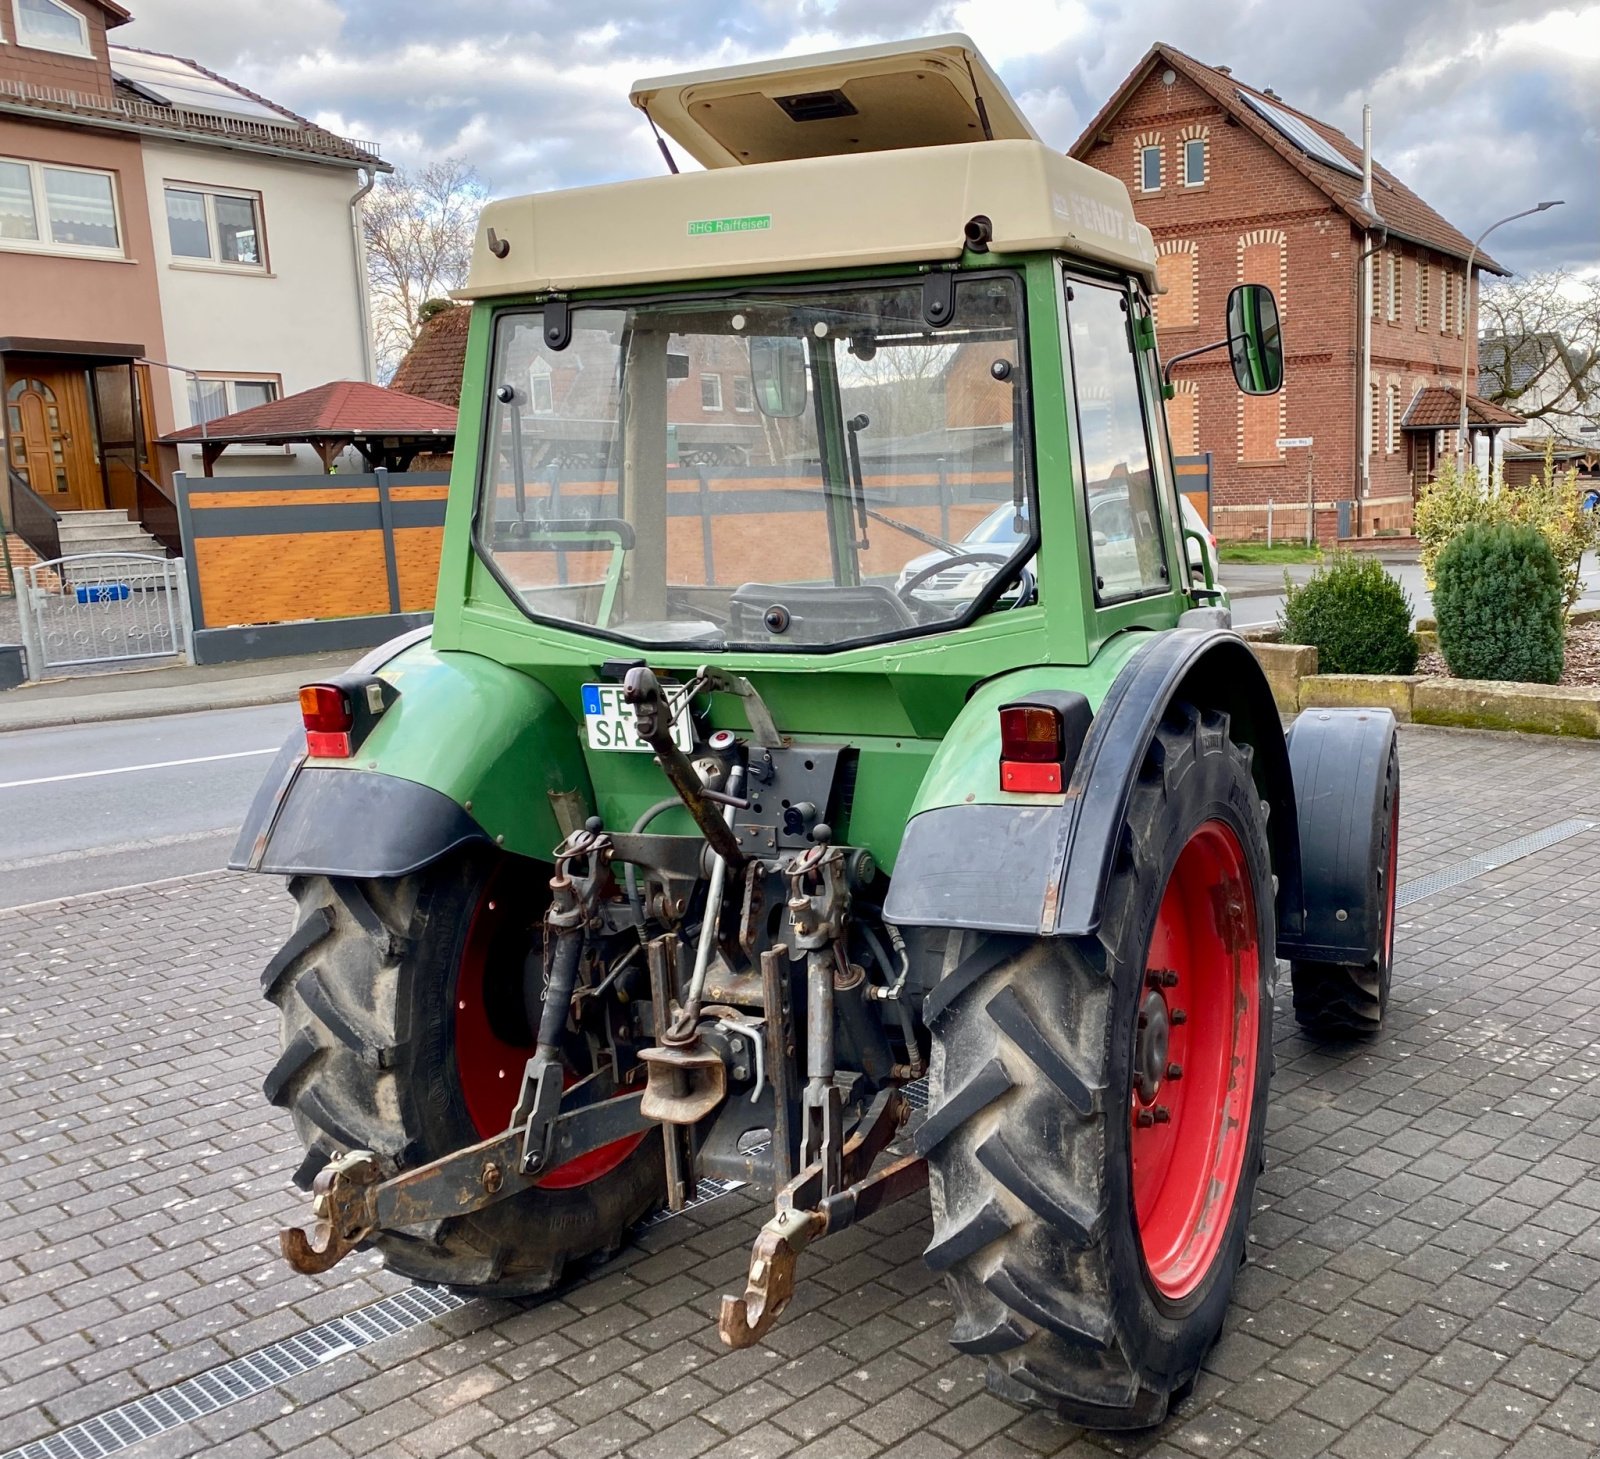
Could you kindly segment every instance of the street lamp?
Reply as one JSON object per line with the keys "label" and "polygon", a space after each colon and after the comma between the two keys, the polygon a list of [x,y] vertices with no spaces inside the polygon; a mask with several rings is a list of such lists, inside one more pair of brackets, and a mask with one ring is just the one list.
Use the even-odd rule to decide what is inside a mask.
{"label": "street lamp", "polygon": [[[1468,411],[1467,402],[1467,380],[1471,341],[1475,337],[1470,318],[1463,329],[1463,355],[1460,392],[1457,452],[1457,472],[1465,472],[1467,452]],[[1564,200],[1542,201],[1531,208],[1508,216],[1492,224],[1481,233],[1473,244],[1468,256],[1465,277],[1466,284],[1465,295],[1467,312],[1471,313],[1471,273],[1475,257],[1482,242],[1495,230],[1506,223],[1562,205]]]}

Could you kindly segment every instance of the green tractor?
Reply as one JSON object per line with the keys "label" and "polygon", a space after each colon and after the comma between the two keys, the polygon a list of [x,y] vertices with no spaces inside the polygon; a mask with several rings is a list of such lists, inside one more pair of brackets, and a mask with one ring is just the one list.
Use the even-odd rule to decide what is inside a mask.
{"label": "green tractor", "polygon": [[[534,1294],[617,1248],[652,1209],[684,1206],[703,1179],[742,1180],[774,1194],[743,1292],[723,1298],[719,1332],[735,1348],[759,1341],[789,1302],[805,1247],[926,1185],[935,1223],[926,1259],[950,1284],[954,1346],[985,1361],[993,1391],[1105,1429],[1151,1425],[1193,1379],[1224,1317],[1263,1157],[1277,956],[1290,960],[1301,1019],[1323,1033],[1371,1030],[1383,1015],[1392,951],[1399,777],[1394,722],[1386,712],[1308,712],[1286,736],[1267,684],[1179,511],[1150,303],[1156,253],[1120,182],[1045,148],[967,39],[948,36],[641,83],[631,99],[704,170],[493,203],[484,210],[467,288],[473,313],[434,622],[301,694],[303,721],[251,808],[233,864],[288,877],[299,923],[262,978],[283,1038],[264,1090],[302,1135],[315,1224],[284,1233],[284,1254],[305,1272],[369,1245],[399,1274],[477,1294]],[[1220,344],[1245,392],[1278,390],[1283,362],[1273,295],[1251,284],[1234,291]]]}

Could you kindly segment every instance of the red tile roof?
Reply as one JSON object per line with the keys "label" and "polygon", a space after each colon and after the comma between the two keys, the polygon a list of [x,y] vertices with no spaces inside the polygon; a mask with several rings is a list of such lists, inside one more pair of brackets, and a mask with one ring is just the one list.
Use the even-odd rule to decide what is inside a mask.
{"label": "red tile roof", "polygon": [[274,401],[171,433],[162,438],[164,442],[245,441],[284,443],[325,438],[454,436],[458,414],[454,409],[403,392],[361,382],[335,381]]}
{"label": "red tile roof", "polygon": [[[1101,133],[1146,77],[1157,66],[1171,66],[1216,100],[1231,117],[1284,159],[1326,195],[1362,229],[1378,226],[1373,214],[1360,205],[1361,180],[1305,154],[1240,98],[1241,90],[1301,120],[1360,171],[1361,147],[1335,128],[1258,89],[1242,84],[1231,73],[1206,65],[1165,43],[1156,43],[1133,70],[1069,150],[1069,155],[1084,161]],[[1429,247],[1447,255],[1466,260],[1473,242],[1374,159],[1374,207],[1392,236]],[[1476,267],[1507,277],[1510,272],[1481,251],[1476,254]]]}
{"label": "red tile roof", "polygon": [[[1460,416],[1460,391],[1454,387],[1425,387],[1418,390],[1401,422],[1401,429],[1420,430],[1458,427]],[[1467,401],[1469,426],[1494,427],[1519,426],[1525,424],[1525,418],[1468,392]]]}
{"label": "red tile roof", "polygon": [[437,313],[425,323],[417,339],[400,363],[391,382],[391,388],[453,407],[459,406],[471,311],[467,306],[455,305]]}

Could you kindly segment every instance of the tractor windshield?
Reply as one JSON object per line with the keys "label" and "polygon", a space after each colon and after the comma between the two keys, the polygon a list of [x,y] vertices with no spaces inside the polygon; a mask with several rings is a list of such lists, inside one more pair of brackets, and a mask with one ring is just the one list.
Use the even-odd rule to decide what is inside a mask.
{"label": "tractor windshield", "polygon": [[[477,525],[478,548],[530,614],[647,645],[707,648],[813,649],[935,630],[1017,601],[1034,540],[1018,281],[999,273],[960,276],[938,327],[926,320],[923,280],[580,305],[547,321],[540,310],[508,310],[496,319],[487,438]],[[1005,528],[976,537],[973,530],[996,516]]]}

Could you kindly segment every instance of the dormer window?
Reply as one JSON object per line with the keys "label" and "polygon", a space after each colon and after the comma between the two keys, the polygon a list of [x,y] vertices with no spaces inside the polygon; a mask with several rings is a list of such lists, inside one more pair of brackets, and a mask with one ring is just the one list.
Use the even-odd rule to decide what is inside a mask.
{"label": "dormer window", "polygon": [[17,39],[20,45],[72,55],[91,56],[87,21],[81,14],[61,0],[15,0],[14,9]]}

